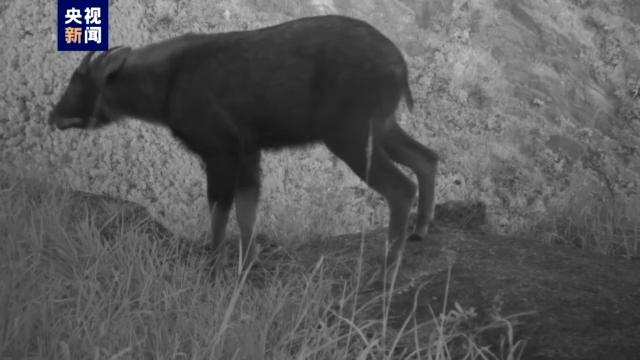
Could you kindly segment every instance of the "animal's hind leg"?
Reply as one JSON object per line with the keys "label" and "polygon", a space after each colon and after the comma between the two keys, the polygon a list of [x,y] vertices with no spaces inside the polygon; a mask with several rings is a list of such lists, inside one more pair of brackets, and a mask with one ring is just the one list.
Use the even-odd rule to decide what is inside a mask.
{"label": "animal's hind leg", "polygon": [[249,155],[245,155],[239,169],[236,187],[236,194],[235,198],[236,214],[241,236],[241,245],[242,261],[245,266],[250,264],[256,255],[255,251],[254,234],[254,229],[257,207],[259,199],[260,187],[260,153],[258,152]]}
{"label": "animal's hind leg", "polygon": [[422,240],[428,233],[429,225],[433,220],[435,200],[435,189],[438,158],[437,154],[432,150],[424,146],[405,133],[394,120],[390,122],[389,127],[383,138],[382,143],[384,148],[392,159],[397,162],[410,168],[417,175],[419,192],[417,220],[414,232],[408,240],[412,241]]}
{"label": "animal's hind leg", "polygon": [[388,235],[388,240],[392,243],[388,260],[388,264],[394,263],[404,246],[409,211],[416,191],[415,185],[397,168],[381,146],[377,142],[375,138],[372,139],[371,156],[367,156],[367,142],[366,131],[355,129],[342,129],[341,136],[325,140],[326,144],[331,151],[346,162],[351,169],[372,188],[385,197],[389,206],[390,215]]}

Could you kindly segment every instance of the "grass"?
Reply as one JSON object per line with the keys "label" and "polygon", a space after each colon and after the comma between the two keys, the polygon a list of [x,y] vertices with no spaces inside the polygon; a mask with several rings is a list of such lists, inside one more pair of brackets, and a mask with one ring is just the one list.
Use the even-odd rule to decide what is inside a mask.
{"label": "grass", "polygon": [[[516,359],[523,344],[513,340],[510,320],[498,318],[489,327],[504,329],[506,342],[501,354],[476,343],[477,335],[487,329],[463,325],[471,322],[475,311],[458,306],[446,314],[433,313],[432,321],[418,323],[415,317],[408,317],[399,330],[388,325],[389,303],[394,292],[393,277],[387,291],[370,298],[361,296],[361,265],[357,277],[349,281],[338,281],[321,258],[312,270],[294,272],[292,264],[276,264],[276,270],[257,281],[251,273],[229,270],[214,280],[207,257],[199,255],[185,256],[185,243],[155,241],[137,225],[122,222],[115,237],[102,237],[99,217],[90,209],[81,212],[74,208],[68,193],[41,182],[22,178],[0,170],[0,357],[6,359],[329,359]],[[370,310],[381,301],[384,305],[373,318]],[[412,314],[418,305],[416,297]]]}
{"label": "grass", "polygon": [[571,245],[589,251],[616,257],[622,257],[628,259],[637,259],[640,255],[640,221],[637,215],[640,210],[640,197],[632,198],[623,196],[603,185],[582,189],[569,198],[566,204],[562,205],[560,209],[549,214],[548,220],[543,221],[538,225],[538,229],[545,233],[547,238],[553,241]]}

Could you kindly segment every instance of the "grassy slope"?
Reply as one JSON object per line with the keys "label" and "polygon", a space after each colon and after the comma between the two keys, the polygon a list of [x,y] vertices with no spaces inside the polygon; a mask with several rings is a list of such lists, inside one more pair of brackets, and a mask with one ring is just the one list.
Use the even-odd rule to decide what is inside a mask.
{"label": "grassy slope", "polygon": [[401,354],[428,359],[473,358],[518,359],[523,349],[527,358],[597,359],[612,352],[621,359],[635,359],[638,349],[635,340],[640,331],[640,312],[637,308],[639,265],[597,255],[581,254],[575,248],[546,244],[528,239],[509,239],[456,232],[433,235],[429,242],[407,244],[402,269],[391,277],[394,285],[375,283],[370,288],[362,285],[383,261],[385,231],[303,243],[290,250],[281,248],[261,254],[262,263],[251,273],[238,273],[233,263],[220,278],[212,278],[210,256],[201,247],[174,237],[139,205],[101,196],[61,190],[43,182],[0,171],[0,325],[0,356],[11,358],[138,358],[305,359],[403,358]]}
{"label": "grassy slope", "polygon": [[207,258],[202,252],[170,237],[169,233],[153,225],[143,208],[122,201],[62,190],[43,182],[17,176],[2,170],[0,176],[0,317],[0,358],[72,359],[90,358],[159,359],[167,358],[270,359],[317,359],[392,358],[392,354],[420,352],[424,359],[450,359],[449,351],[489,354],[489,349],[460,347],[448,349],[446,342],[471,330],[458,330],[465,317],[445,316],[438,322],[408,323],[404,329],[386,327],[389,321],[384,308],[379,309],[380,297],[375,297],[365,303],[359,298],[358,271],[347,282],[339,281],[322,261],[310,263],[307,269],[290,261],[280,261],[265,274],[238,274],[230,268],[223,278],[212,279]]}

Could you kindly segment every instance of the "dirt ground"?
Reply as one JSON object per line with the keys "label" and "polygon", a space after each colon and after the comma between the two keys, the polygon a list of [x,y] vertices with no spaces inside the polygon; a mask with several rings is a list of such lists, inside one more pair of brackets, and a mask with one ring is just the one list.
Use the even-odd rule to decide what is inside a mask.
{"label": "dirt ground", "polygon": [[[523,359],[638,359],[640,351],[640,263],[614,259],[598,255],[582,253],[577,249],[543,243],[534,239],[521,239],[475,234],[439,234],[422,243],[408,243],[398,282],[400,287],[409,284],[409,290],[394,296],[390,315],[397,319],[392,323],[399,327],[413,306],[417,288],[421,288],[417,298],[417,323],[432,319],[430,308],[441,312],[448,275],[448,263],[452,265],[448,291],[447,312],[456,301],[464,308],[475,307],[478,317],[474,320],[479,324],[488,323],[493,310],[498,307],[502,316],[532,312],[518,318],[520,325],[516,327],[515,338],[527,340]],[[358,235],[348,238],[326,240],[310,245],[307,253],[332,257],[357,257],[360,245]],[[369,238],[365,250],[365,274],[380,264],[383,239],[382,234],[374,238]],[[495,345],[496,339],[484,339],[488,345]]]}

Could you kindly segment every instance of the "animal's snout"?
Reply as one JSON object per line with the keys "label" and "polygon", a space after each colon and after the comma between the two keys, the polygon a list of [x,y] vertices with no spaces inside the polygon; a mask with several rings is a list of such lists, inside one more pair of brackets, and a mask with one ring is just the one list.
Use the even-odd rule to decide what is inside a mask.
{"label": "animal's snout", "polygon": [[48,122],[51,128],[56,128],[60,130],[64,130],[73,127],[83,127],[84,122],[81,118],[75,117],[67,118],[69,117],[63,117],[56,114],[52,111],[49,115]]}

